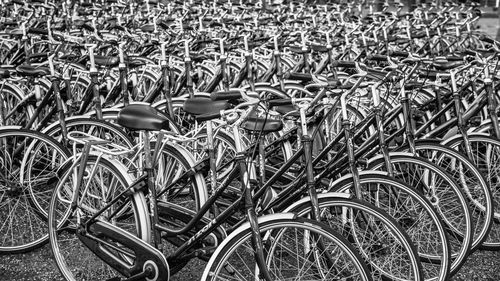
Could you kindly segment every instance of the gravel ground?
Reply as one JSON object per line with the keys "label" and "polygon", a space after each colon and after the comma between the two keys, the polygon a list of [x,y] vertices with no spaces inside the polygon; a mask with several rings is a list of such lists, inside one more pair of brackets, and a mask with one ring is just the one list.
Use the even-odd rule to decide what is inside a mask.
{"label": "gravel ground", "polygon": [[489,35],[493,38],[496,38],[497,34],[497,31],[500,26],[499,23],[500,22],[498,18],[483,18],[478,21],[479,26],[479,30]]}
{"label": "gravel ground", "polygon": [[500,252],[494,251],[478,251],[470,256],[465,265],[461,269],[451,280],[454,281],[477,280],[488,281],[496,281],[500,280]]}
{"label": "gravel ground", "polygon": [[[3,281],[55,281],[62,280],[52,258],[49,246],[45,246],[40,249],[27,254],[0,256],[0,280]],[[479,251],[470,256],[463,268],[449,281],[480,281],[495,281],[500,280],[500,252],[486,251]],[[183,270],[171,278],[171,281],[186,281],[199,280],[201,274],[203,269],[203,263],[196,260]]]}
{"label": "gravel ground", "polygon": [[[43,247],[30,253],[13,255],[8,255],[0,256],[0,281],[55,281],[64,280],[60,275],[52,256],[49,244]],[[204,267],[204,263],[198,260],[194,260],[184,269],[170,279],[170,281],[184,281],[199,280]]]}

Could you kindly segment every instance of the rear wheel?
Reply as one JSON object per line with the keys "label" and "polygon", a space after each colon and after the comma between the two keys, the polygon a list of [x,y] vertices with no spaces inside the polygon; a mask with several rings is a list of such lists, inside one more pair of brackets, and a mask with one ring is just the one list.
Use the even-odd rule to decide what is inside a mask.
{"label": "rear wheel", "polygon": [[[106,236],[104,230],[96,238],[91,235],[99,232],[97,224],[110,224],[132,235],[137,236],[146,242],[150,241],[150,226],[146,203],[143,193],[137,192],[118,200],[97,217],[94,223],[86,224],[87,220],[127,188],[132,182],[124,173],[124,167],[107,159],[90,156],[84,174],[77,196],[78,204],[72,207],[72,202],[75,195],[79,165],[74,165],[65,171],[52,196],[49,211],[49,233],[51,248],[60,271],[67,280],[103,280],[122,275],[119,271],[109,265],[114,262],[128,266],[132,266],[137,259],[132,249],[121,243]],[[108,252],[113,254],[114,260],[103,261],[93,252],[97,249]],[[89,240],[93,248],[87,245]]]}

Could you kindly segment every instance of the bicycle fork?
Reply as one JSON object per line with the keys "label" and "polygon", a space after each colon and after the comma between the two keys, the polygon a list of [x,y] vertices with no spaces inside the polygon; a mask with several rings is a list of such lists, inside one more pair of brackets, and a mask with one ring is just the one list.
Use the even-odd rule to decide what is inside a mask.
{"label": "bicycle fork", "polygon": [[304,151],[304,157],[306,168],[305,172],[306,172],[307,187],[310,199],[312,209],[311,215],[312,219],[320,221],[320,214],[319,203],[316,189],[315,182],[312,160],[312,147],[313,139],[309,136],[308,131],[306,119],[305,108],[301,107],[300,109],[301,129],[302,136],[301,141]]}
{"label": "bicycle fork", "polygon": [[467,156],[471,159],[476,159],[472,154],[471,144],[468,136],[466,126],[463,115],[463,110],[461,104],[461,96],[457,86],[456,75],[459,73],[455,71],[451,71],[450,74],[452,90],[453,93],[454,105],[457,118],[457,123],[458,131],[461,135],[464,143]]}
{"label": "bicycle fork", "polygon": [[500,130],[498,118],[498,101],[496,96],[494,92],[494,88],[493,81],[491,78],[488,67],[485,67],[485,77],[484,81],[487,95],[488,99],[488,111],[493,127],[493,129],[494,137],[500,140]]}
{"label": "bicycle fork", "polygon": [[246,216],[250,224],[252,236],[252,244],[254,251],[254,255],[257,265],[256,272],[257,270],[259,278],[267,281],[271,281],[275,280],[271,276],[266,265],[266,259],[264,253],[264,243],[261,236],[254,204],[253,202],[252,189],[250,182],[249,174],[247,168],[246,159],[240,137],[239,126],[235,124],[233,127],[233,134],[235,138],[236,157],[240,170],[242,189],[244,196],[244,207]]}

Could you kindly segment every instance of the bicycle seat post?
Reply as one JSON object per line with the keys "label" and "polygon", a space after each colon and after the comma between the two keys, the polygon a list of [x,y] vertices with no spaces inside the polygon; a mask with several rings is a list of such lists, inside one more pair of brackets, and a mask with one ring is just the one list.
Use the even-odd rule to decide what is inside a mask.
{"label": "bicycle seat post", "polygon": [[[415,141],[415,123],[411,115],[411,107],[409,99],[406,93],[405,86],[405,80],[401,78],[400,83],[400,102],[402,106],[403,112],[403,117],[406,122],[405,131],[410,153],[416,154]],[[413,68],[416,69],[417,65]]]}
{"label": "bicycle seat post", "polygon": [[489,67],[487,64],[484,70],[484,78],[485,76],[484,83],[486,88],[486,92],[488,97],[488,107],[487,105],[489,115],[492,123],[495,137],[500,140],[500,130],[498,118],[498,101],[494,90],[494,86],[492,77],[490,73]]}
{"label": "bicycle seat post", "polygon": [[380,95],[378,89],[381,83],[377,83],[373,85],[372,84],[371,89],[373,101],[373,112],[375,113],[376,123],[376,130],[378,131],[379,139],[379,144],[380,150],[384,158],[386,169],[390,177],[394,177],[394,173],[392,164],[391,164],[389,152],[387,143],[385,139],[384,129],[383,122],[383,107],[380,103]]}
{"label": "bicycle seat post", "polygon": [[273,53],[275,61],[276,67],[276,75],[278,80],[280,84],[280,89],[285,92],[285,84],[283,74],[283,68],[282,64],[281,53],[279,49],[278,40],[278,35],[274,35],[273,41],[274,43],[274,53]]}
{"label": "bicycle seat post", "polygon": [[353,136],[351,130],[351,122],[348,117],[347,106],[347,102],[346,98],[351,95],[357,89],[364,79],[367,73],[360,69],[358,63],[356,63],[356,67],[358,71],[358,74],[353,75],[350,77],[358,79],[351,88],[343,93],[340,98],[342,122],[342,126],[344,131],[347,152],[350,170],[353,176],[354,191],[356,198],[361,199],[362,197],[360,183],[359,173],[356,164]]}
{"label": "bicycle seat post", "polygon": [[[0,126],[4,126],[6,122],[5,121],[5,117],[6,111],[5,113],[6,108],[4,108],[4,102],[0,102]],[[2,73],[2,80],[0,84],[0,93],[3,89],[7,79],[10,75],[8,71],[4,71],[6,72]]]}
{"label": "bicycle seat post", "polygon": [[[191,75],[192,67],[192,60],[190,56],[189,49],[189,41],[187,38],[184,42],[184,46],[185,56],[184,60],[186,77],[187,80],[186,83],[187,90],[190,98],[194,97],[194,95],[193,80]],[[182,29],[182,21],[180,24]]]}
{"label": "bicycle seat post", "polygon": [[[157,198],[155,182],[155,177],[153,167],[153,161],[151,153],[151,148],[150,135],[148,130],[144,130],[142,134],[143,138],[144,166],[145,174],[146,172],[148,190],[150,195],[150,208],[153,227],[159,224],[158,210],[157,205]],[[153,237],[154,245],[157,248],[162,252],[161,234],[158,228],[154,227]]]}
{"label": "bicycle seat post", "polygon": [[[241,139],[240,126],[245,118],[241,118],[241,116],[232,126],[235,142],[236,154],[235,158],[239,166],[240,172],[241,187],[244,194],[244,205],[245,213],[252,230],[252,243],[256,249],[254,253],[258,267],[262,270],[261,275],[261,279],[270,281],[273,280],[266,269],[264,251],[262,247],[263,243],[262,237],[258,234],[260,233],[255,206],[253,201],[252,188],[250,181],[250,176],[248,172],[245,151]],[[247,113],[253,112],[254,108]]]}
{"label": "bicycle seat post", "polygon": [[163,42],[160,46],[161,46],[161,53],[162,57],[160,63],[162,73],[163,85],[163,95],[166,101],[166,110],[167,115],[174,119],[174,115],[172,103],[172,94],[171,87],[173,83],[171,83],[171,74],[170,63],[171,62],[167,61],[166,48],[167,42]]}
{"label": "bicycle seat post", "polygon": [[59,88],[60,78],[56,76],[53,60],[56,54],[48,55],[48,61],[50,70],[50,74],[51,86],[53,90],[56,101],[59,122],[61,126],[62,142],[66,147],[68,143],[68,133],[65,120],[65,113],[62,99]]}
{"label": "bicycle seat post", "polygon": [[220,61],[222,77],[222,82],[224,91],[229,91],[229,80],[227,70],[227,55],[225,54],[224,45],[224,40],[223,38],[219,38],[220,48]]}
{"label": "bicycle seat post", "polygon": [[255,82],[253,72],[253,56],[252,52],[250,52],[248,41],[248,35],[244,35],[243,38],[244,38],[244,42],[245,54],[244,52],[246,66],[247,74],[247,81],[250,86],[251,91],[255,91]]}
{"label": "bicycle seat post", "polygon": [[305,73],[309,73],[311,69],[311,66],[309,60],[309,54],[306,39],[305,35],[305,31],[301,31],[303,32],[300,32],[301,38],[301,45],[302,57],[304,65],[304,69]]}
{"label": "bicycle seat post", "polygon": [[214,139],[213,132],[213,124],[211,120],[207,120],[209,121],[206,121],[207,141],[207,153],[209,157],[210,171],[210,193],[212,194],[215,190],[217,186],[217,179],[216,174],[217,170],[216,163],[216,158],[213,140]]}
{"label": "bicycle seat post", "polygon": [[126,43],[127,42],[122,42],[118,45],[119,59],[119,66],[120,79],[121,91],[123,99],[123,103],[125,107],[126,106],[130,103],[130,97],[128,92],[127,81],[127,68],[125,64],[124,54],[123,49]]}
{"label": "bicycle seat post", "polygon": [[313,152],[312,148],[313,144],[313,138],[309,135],[308,131],[306,114],[306,110],[309,106],[299,105],[301,136],[300,141],[304,152],[305,172],[306,172],[307,188],[311,200],[312,212],[312,220],[319,220],[320,216],[320,212],[318,198],[315,183],[314,173],[313,166],[313,160],[312,158]]}
{"label": "bicycle seat post", "polygon": [[101,104],[100,95],[98,85],[98,71],[96,67],[94,53],[94,49],[98,46],[95,44],[88,44],[87,46],[89,53],[90,63],[90,67],[89,71],[91,79],[92,88],[93,94],[93,100],[96,112],[97,119],[102,120],[103,118]]}

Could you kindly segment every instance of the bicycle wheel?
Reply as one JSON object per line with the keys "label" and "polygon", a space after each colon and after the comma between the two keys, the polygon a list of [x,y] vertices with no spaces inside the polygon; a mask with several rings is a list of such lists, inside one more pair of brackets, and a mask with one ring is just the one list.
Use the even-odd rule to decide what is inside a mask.
{"label": "bicycle wheel", "polygon": [[[88,233],[98,232],[94,223],[87,227],[85,222],[110,202],[120,193],[128,188],[132,182],[125,172],[125,168],[116,162],[112,162],[104,158],[90,155],[84,171],[84,176],[80,184],[79,192],[75,195],[79,164],[75,163],[64,172],[51,198],[49,212],[49,235],[51,247],[59,270],[66,280],[104,280],[122,275],[120,271],[116,270],[112,267],[113,263],[132,267],[136,258],[134,252],[125,245],[109,239],[104,235],[100,237],[91,237],[96,239],[97,243],[88,243]],[[132,192],[126,198],[112,204],[96,218],[96,222],[103,222],[111,224],[150,243],[150,224],[144,194],[140,192]],[[102,261],[96,254],[97,249],[114,254],[115,260]],[[75,196],[78,204],[71,206]]]}
{"label": "bicycle wheel", "polygon": [[[372,280],[370,272],[361,257],[345,238],[333,232],[329,227],[316,221],[298,217],[292,214],[276,214],[259,218],[260,235],[262,236],[267,269],[274,280]],[[254,255],[251,230],[248,222],[233,232],[217,249],[210,259],[200,280],[259,280],[259,274]]]}
{"label": "bicycle wheel", "polygon": [[[471,249],[473,251],[479,247],[486,238],[490,230],[493,218],[493,202],[491,190],[484,177],[472,161],[466,156],[458,151],[446,146],[438,144],[435,141],[416,141],[415,148],[419,156],[429,160],[445,170],[451,176],[464,192],[468,201],[472,216],[473,238]],[[401,151],[407,151],[410,149],[407,146],[397,149]]]}
{"label": "bicycle wheel", "polygon": [[[360,253],[372,270],[372,276],[374,280],[415,280],[423,280],[423,272],[416,248],[408,235],[395,220],[382,210],[367,202],[361,201],[341,193],[326,193],[317,195],[320,207],[321,222],[329,225],[332,229],[346,237]],[[308,216],[311,211],[310,197],[306,197],[286,209],[285,212],[295,212],[300,217]]]}
{"label": "bicycle wheel", "polygon": [[[465,261],[470,251],[472,240],[472,224],[470,210],[465,195],[461,190],[457,183],[441,168],[425,159],[405,153],[390,153],[390,162],[392,166],[395,178],[401,180],[422,193],[432,204],[436,209],[442,220],[445,223],[453,262],[450,270],[452,274],[458,271]],[[385,160],[381,156],[372,160],[369,166],[370,169],[377,170],[385,169]]]}
{"label": "bicycle wheel", "polygon": [[[404,183],[393,178],[388,177],[386,173],[373,171],[360,172],[360,185],[362,193],[362,199],[384,210],[402,226],[416,246],[422,263],[425,280],[445,280],[449,277],[451,261],[450,247],[446,232],[444,225],[436,211],[428,200],[419,192]],[[347,193],[353,192],[353,181],[352,176],[348,175],[331,184],[332,188],[331,191]]]}
{"label": "bicycle wheel", "polygon": [[70,157],[70,153],[55,140],[41,133],[33,131],[6,127],[0,130],[0,218],[1,222],[0,227],[0,253],[17,253],[26,252],[43,245],[48,240],[46,220],[49,200],[53,190],[54,185],[57,181],[57,172],[60,166]]}
{"label": "bicycle wheel", "polygon": [[500,141],[497,140],[485,135],[470,135],[468,137],[470,144],[470,153],[467,153],[468,148],[466,148],[462,138],[458,138],[446,144],[451,147],[458,150],[463,153],[471,156],[471,160],[485,177],[490,189],[492,196],[494,213],[492,226],[486,240],[483,242],[482,247],[486,249],[495,250],[500,249]]}
{"label": "bicycle wheel", "polygon": [[0,88],[0,98],[2,109],[2,114],[0,117],[2,122],[0,124],[6,126],[10,125],[25,126],[33,115],[35,110],[32,104],[30,104],[28,99],[23,93],[17,86],[10,83],[2,83],[2,85]]}

